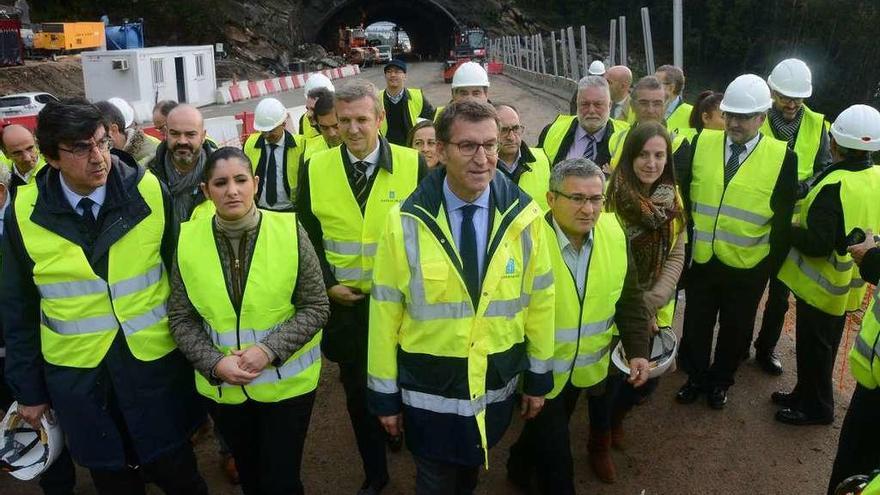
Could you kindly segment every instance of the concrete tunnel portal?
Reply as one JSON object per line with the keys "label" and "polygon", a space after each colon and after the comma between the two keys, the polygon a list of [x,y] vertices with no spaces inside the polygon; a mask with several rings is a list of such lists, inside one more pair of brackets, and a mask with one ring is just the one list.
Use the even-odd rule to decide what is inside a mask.
{"label": "concrete tunnel portal", "polygon": [[450,11],[435,0],[388,0],[381,2],[365,0],[342,0],[332,2],[330,9],[324,2],[324,8],[315,12],[314,17],[306,17],[316,21],[303,26],[305,40],[317,43],[332,51],[336,49],[338,38],[338,30],[339,26],[356,26],[362,24],[366,27],[375,22],[384,21],[394,23],[407,33],[412,45],[411,59],[442,59],[449,52],[452,33],[460,23]]}

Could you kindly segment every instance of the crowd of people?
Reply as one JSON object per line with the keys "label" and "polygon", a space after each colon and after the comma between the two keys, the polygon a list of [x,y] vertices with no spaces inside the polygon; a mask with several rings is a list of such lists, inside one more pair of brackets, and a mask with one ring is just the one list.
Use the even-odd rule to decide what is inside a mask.
{"label": "crowd of people", "polygon": [[[462,63],[454,74],[449,104],[434,108],[421,91],[407,86],[407,63],[396,59],[385,65],[385,90],[359,78],[338,87],[319,73],[307,78],[305,116],[293,126],[281,101],[265,97],[256,107],[253,132],[240,147],[219,147],[206,133],[200,110],[164,100],[154,108],[153,123],[164,139],[145,134],[125,100],[51,102],[39,114],[35,133],[14,124],[3,129],[0,142],[8,167],[0,167],[2,270],[0,290],[6,385],[0,406],[36,430],[60,427],[65,439],[26,466],[20,460],[41,443],[0,442],[0,455],[6,470],[33,469],[45,494],[73,494],[75,463],[88,469],[100,494],[143,494],[148,481],[169,494],[208,494],[191,445],[192,435],[211,421],[227,473],[248,494],[304,494],[300,468],[324,358],[337,364],[364,477],[358,495],[380,494],[389,482],[387,451],[408,448],[416,467],[416,494],[473,494],[489,455],[518,412],[526,422],[506,461],[508,484],[491,492],[575,494],[570,420],[580,395],[587,396],[589,466],[600,481],[613,484],[618,475],[609,449],[624,445],[626,415],[652,394],[674,358],[688,378],[674,400],[723,410],[740,364],[752,355],[769,375],[784,372],[776,348],[792,292],[796,302],[797,386],[768,398],[780,406],[775,419],[790,426],[833,423],[832,372],[847,313],[861,308],[868,285],[880,280],[880,252],[872,232],[880,230],[880,204],[872,200],[880,181],[871,153],[880,150],[880,111],[865,105],[851,105],[831,123],[803,103],[812,93],[811,73],[802,60],[786,59],[766,79],[749,73],[735,78],[722,93],[705,90],[692,105],[685,102],[683,70],[668,64],[634,82],[628,67],[594,65],[578,83],[570,115],[560,115],[544,127],[535,146],[525,143],[523,118],[513,103],[491,102],[489,76],[479,63]],[[828,494],[846,478],[879,468],[880,306],[872,299],[849,357],[857,384],[843,425]],[[680,342],[672,330],[677,302],[685,302]],[[763,292],[769,292],[760,330],[753,343],[755,321]]]}

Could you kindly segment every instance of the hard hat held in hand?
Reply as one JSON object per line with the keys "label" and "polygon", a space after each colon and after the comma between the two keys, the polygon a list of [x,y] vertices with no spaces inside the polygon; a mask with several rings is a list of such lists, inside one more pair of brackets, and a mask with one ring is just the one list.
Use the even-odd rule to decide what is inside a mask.
{"label": "hard hat held in hand", "polygon": [[311,73],[305,83],[304,88],[304,96],[308,98],[308,93],[313,89],[323,87],[328,89],[332,92],[335,92],[335,87],[328,77],[320,73]]}
{"label": "hard hat held in hand", "polygon": [[791,58],[782,61],[776,65],[767,80],[767,82],[770,88],[785,96],[792,98],[806,98],[810,97],[812,93],[811,72],[809,68],[802,60]]}
{"label": "hard hat held in hand", "polygon": [[18,413],[18,403],[14,402],[10,407],[0,426],[0,469],[8,472],[14,477],[20,480],[32,480],[47,469],[59,455],[64,446],[64,438],[60,427],[56,424],[49,422],[44,415],[41,421],[41,428],[37,430],[30,426]]}
{"label": "hard hat held in hand", "polygon": [[868,105],[857,104],[849,107],[840,114],[831,126],[830,132],[835,141],[839,146],[849,149],[873,152],[880,151],[880,111]]}
{"label": "hard hat held in hand", "polygon": [[[661,375],[670,369],[676,357],[678,346],[678,339],[672,328],[668,327],[660,328],[660,332],[652,337],[651,350],[649,358],[649,378],[655,378]],[[619,370],[628,375],[630,374],[629,361],[625,354],[622,343],[618,343],[614,349],[611,356],[612,362]]]}
{"label": "hard hat held in hand", "polygon": [[131,126],[134,122],[135,118],[135,113],[133,108],[128,102],[121,98],[114,97],[107,100],[107,102],[115,106],[121,113],[124,119],[126,129]]}
{"label": "hard hat held in hand", "polygon": [[254,125],[255,130],[263,132],[271,131],[281,125],[286,121],[288,115],[287,110],[281,102],[274,98],[265,98],[258,103],[255,110]]}
{"label": "hard hat held in hand", "polygon": [[454,73],[451,88],[454,89],[460,87],[490,87],[487,71],[480,64],[473,62],[465,62],[458,67]]}
{"label": "hard hat held in hand", "polygon": [[750,114],[764,112],[768,110],[772,104],[770,92],[769,88],[764,80],[758,76],[753,74],[745,74],[739,76],[730,83],[725,91],[720,107],[721,112],[737,114]]}

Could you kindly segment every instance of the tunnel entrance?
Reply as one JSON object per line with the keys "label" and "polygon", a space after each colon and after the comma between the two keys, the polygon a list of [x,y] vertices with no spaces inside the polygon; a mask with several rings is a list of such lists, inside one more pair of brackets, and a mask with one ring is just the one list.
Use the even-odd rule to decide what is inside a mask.
{"label": "tunnel entrance", "polygon": [[325,2],[324,8],[313,13],[305,12],[307,18],[315,20],[303,28],[305,40],[321,44],[330,51],[335,51],[338,44],[340,27],[368,26],[376,22],[386,21],[397,25],[406,33],[411,47],[410,59],[442,59],[449,50],[451,37],[459,22],[447,9],[434,0],[387,0],[380,2],[365,0],[337,0],[330,9]]}

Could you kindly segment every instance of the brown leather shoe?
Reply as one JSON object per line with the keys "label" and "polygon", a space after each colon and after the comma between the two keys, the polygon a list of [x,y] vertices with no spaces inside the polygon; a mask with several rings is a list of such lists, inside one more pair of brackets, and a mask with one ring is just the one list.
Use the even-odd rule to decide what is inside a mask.
{"label": "brown leather shoe", "polygon": [[221,468],[228,482],[234,485],[240,485],[240,480],[234,457],[230,454],[224,454],[221,459]]}
{"label": "brown leather shoe", "polygon": [[616,478],[616,470],[610,453],[611,441],[611,431],[604,431],[591,429],[588,444],[589,459],[592,470],[602,482],[610,484],[614,483]]}

